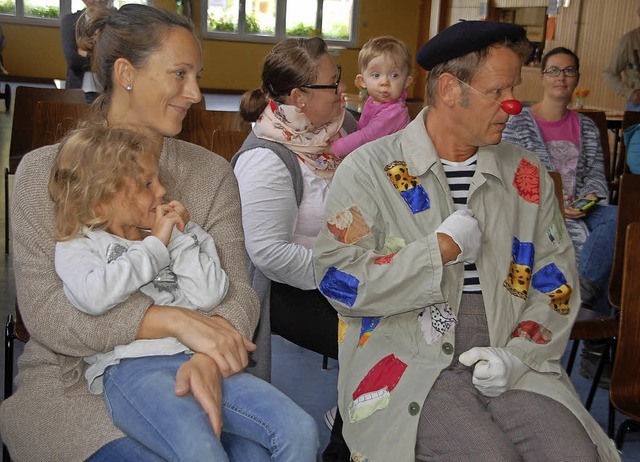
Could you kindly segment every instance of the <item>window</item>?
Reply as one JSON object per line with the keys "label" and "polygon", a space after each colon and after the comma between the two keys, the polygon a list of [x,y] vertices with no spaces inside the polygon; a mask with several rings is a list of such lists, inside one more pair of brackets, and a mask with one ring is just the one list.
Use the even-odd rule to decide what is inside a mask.
{"label": "window", "polygon": [[[0,0],[0,16],[4,22],[15,22],[29,24],[59,26],[61,17],[66,14],[86,8],[82,0]],[[151,3],[146,0],[113,0],[111,3],[117,8],[126,3],[139,3],[146,4]]]}
{"label": "window", "polygon": [[288,37],[303,37],[320,36],[333,46],[356,47],[356,38],[357,16],[359,0],[203,0],[202,29],[207,37],[216,39],[274,43]]}

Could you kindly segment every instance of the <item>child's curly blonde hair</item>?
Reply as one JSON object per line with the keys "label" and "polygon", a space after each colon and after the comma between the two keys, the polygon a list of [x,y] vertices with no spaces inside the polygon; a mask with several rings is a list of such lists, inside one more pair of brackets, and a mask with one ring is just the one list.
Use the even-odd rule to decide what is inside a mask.
{"label": "child's curly blonde hair", "polygon": [[[117,193],[126,188],[133,194],[142,186],[141,169],[138,161],[142,156],[153,155],[145,150],[143,137],[129,130],[110,128],[100,125],[92,125],[73,130],[60,143],[49,181],[49,193],[55,205],[56,219],[56,240],[63,241],[77,237],[84,226],[94,229],[105,229],[109,218],[109,205]],[[98,204],[102,212],[98,212]]]}

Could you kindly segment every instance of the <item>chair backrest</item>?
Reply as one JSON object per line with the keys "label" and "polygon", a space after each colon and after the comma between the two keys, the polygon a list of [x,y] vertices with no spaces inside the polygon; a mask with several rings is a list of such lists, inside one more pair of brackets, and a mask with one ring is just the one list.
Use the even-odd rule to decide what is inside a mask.
{"label": "chair backrest", "polygon": [[42,101],[54,101],[76,103],[85,103],[85,93],[80,89],[66,89],[46,88],[23,86],[17,86],[15,93],[15,100],[13,116],[11,139],[9,151],[9,172],[14,173],[20,161],[25,154],[32,150],[33,143],[32,141],[36,119],[37,102]]}
{"label": "chair backrest", "polygon": [[213,131],[212,147],[212,151],[230,161],[234,154],[237,153],[240,148],[247,137],[248,133],[243,131],[217,129]]}
{"label": "chair backrest", "polygon": [[633,222],[626,228],[625,251],[622,279],[622,294],[621,298],[619,330],[615,357],[610,386],[610,399],[614,406],[623,413],[635,419],[640,421],[640,369],[638,365],[640,361],[640,299],[638,295],[640,291],[640,239],[640,222]]}
{"label": "chair backrest", "polygon": [[548,172],[554,182],[554,186],[556,198],[558,201],[562,216],[565,218],[564,198],[563,189],[562,178],[559,172],[554,171],[552,172]]}
{"label": "chair backrest", "polygon": [[41,101],[37,103],[36,116],[36,124],[37,130],[34,130],[32,142],[32,149],[57,143],[68,131],[76,126],[77,122],[83,118],[89,110],[90,105],[85,103],[77,104],[52,101]]}
{"label": "chair backrest", "polygon": [[416,117],[419,112],[425,107],[425,104],[423,100],[407,100],[406,103],[409,113],[411,121],[412,120]]}
{"label": "chair backrest", "polygon": [[245,137],[251,130],[251,124],[245,121],[238,112],[228,111],[210,111],[197,108],[191,107],[183,121],[183,128],[176,138],[199,145],[214,152],[214,132],[217,130],[227,130],[245,133]]}
{"label": "chair backrest", "polygon": [[613,167],[611,164],[611,159],[612,159],[610,147],[606,115],[604,111],[585,110],[581,110],[577,112],[592,119],[599,130],[604,159],[605,174],[608,182],[611,183],[614,179],[612,172]]}
{"label": "chair backrest", "polygon": [[620,307],[621,299],[623,265],[625,253],[625,238],[627,226],[633,222],[640,221],[640,175],[628,173],[624,173],[621,178],[618,205],[618,215],[616,229],[615,248],[608,293],[609,303],[615,307]]}

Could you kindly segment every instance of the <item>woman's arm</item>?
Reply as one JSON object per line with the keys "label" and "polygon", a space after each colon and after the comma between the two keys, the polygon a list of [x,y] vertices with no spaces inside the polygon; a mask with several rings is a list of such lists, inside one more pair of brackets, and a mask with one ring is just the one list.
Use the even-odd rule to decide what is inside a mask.
{"label": "woman's arm", "polygon": [[[291,241],[297,223],[298,211],[291,175],[282,162],[272,151],[258,148],[244,153],[237,161],[234,171],[238,180],[242,205],[243,225],[246,238],[246,248],[252,262],[267,278],[302,289],[308,290],[316,288],[312,262],[312,250]],[[317,212],[322,215],[322,209]]]}

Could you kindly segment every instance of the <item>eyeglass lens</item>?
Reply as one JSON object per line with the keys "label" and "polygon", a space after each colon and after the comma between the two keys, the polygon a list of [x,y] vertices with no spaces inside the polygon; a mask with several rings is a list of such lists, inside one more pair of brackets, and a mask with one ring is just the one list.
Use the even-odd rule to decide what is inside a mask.
{"label": "eyeglass lens", "polygon": [[545,75],[552,76],[552,77],[559,76],[561,72],[567,77],[573,77],[577,75],[577,71],[574,67],[569,67],[562,69],[559,68],[554,66],[546,69],[543,72]]}

